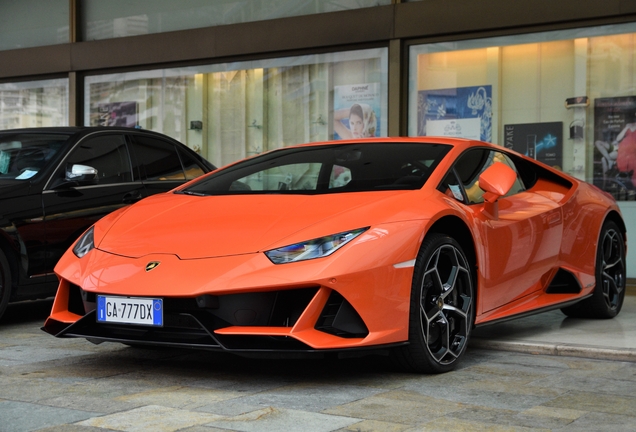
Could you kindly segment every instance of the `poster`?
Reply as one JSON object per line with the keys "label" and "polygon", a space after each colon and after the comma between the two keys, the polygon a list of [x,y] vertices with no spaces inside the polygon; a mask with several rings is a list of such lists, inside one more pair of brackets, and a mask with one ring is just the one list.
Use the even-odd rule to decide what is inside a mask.
{"label": "poster", "polygon": [[380,106],[381,102],[380,83],[364,83],[362,84],[334,86],[334,139],[345,139],[371,137],[380,137]]}
{"label": "poster", "polygon": [[594,184],[621,200],[633,200],[636,195],[634,188],[636,181],[636,95],[610,98],[598,98],[594,100]]}
{"label": "poster", "polygon": [[138,124],[138,109],[137,102],[113,102],[111,103],[105,103],[97,104],[97,112],[92,113],[91,118],[91,124],[95,126],[118,126],[135,128]]}
{"label": "poster", "polygon": [[560,170],[562,169],[563,153],[563,122],[544,122],[542,123],[514,124],[504,126],[504,146],[517,152],[523,154]]}
{"label": "poster", "polygon": [[492,141],[492,89],[490,85],[430,90],[423,90],[418,92],[418,136],[442,136],[468,138],[490,142]]}

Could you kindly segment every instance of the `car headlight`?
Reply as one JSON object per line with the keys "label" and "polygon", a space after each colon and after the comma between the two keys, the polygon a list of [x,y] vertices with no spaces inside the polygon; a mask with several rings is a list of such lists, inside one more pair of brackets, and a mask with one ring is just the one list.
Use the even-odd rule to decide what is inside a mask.
{"label": "car headlight", "polygon": [[370,228],[368,227],[339,233],[283,247],[271,250],[265,252],[265,255],[275,264],[280,264],[307,260],[329,256],[343,246]]}
{"label": "car headlight", "polygon": [[91,227],[80,237],[73,248],[73,252],[78,258],[82,258],[84,256],[94,248],[94,227]]}

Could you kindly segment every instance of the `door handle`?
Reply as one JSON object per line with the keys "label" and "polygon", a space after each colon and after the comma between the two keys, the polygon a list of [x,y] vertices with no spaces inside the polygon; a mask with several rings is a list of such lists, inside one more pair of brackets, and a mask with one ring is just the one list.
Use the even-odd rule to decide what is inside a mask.
{"label": "door handle", "polygon": [[129,192],[124,195],[122,200],[124,204],[131,204],[136,202],[142,199],[142,195],[141,194],[138,190],[134,190],[134,191]]}

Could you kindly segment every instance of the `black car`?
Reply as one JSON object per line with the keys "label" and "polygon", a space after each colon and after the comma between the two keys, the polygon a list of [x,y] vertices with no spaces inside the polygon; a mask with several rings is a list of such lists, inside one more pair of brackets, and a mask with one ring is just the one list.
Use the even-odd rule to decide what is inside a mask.
{"label": "black car", "polygon": [[215,169],[213,165],[184,145],[164,135],[140,129],[109,127],[65,127],[21,129],[0,131],[0,318],[9,302],[50,297],[55,294],[58,282],[53,269],[59,258],[80,235],[97,220],[112,211],[150,195],[168,191],[188,180]]}

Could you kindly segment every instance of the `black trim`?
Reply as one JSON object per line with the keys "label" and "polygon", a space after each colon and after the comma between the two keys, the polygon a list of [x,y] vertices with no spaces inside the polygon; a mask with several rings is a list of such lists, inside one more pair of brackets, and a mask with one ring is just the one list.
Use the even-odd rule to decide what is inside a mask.
{"label": "black trim", "polygon": [[499,319],[493,320],[478,324],[473,327],[477,328],[509,321],[534,315],[554,310],[563,308],[577,303],[593,295],[592,293],[588,294],[588,295],[556,304],[547,307],[509,316]]}

